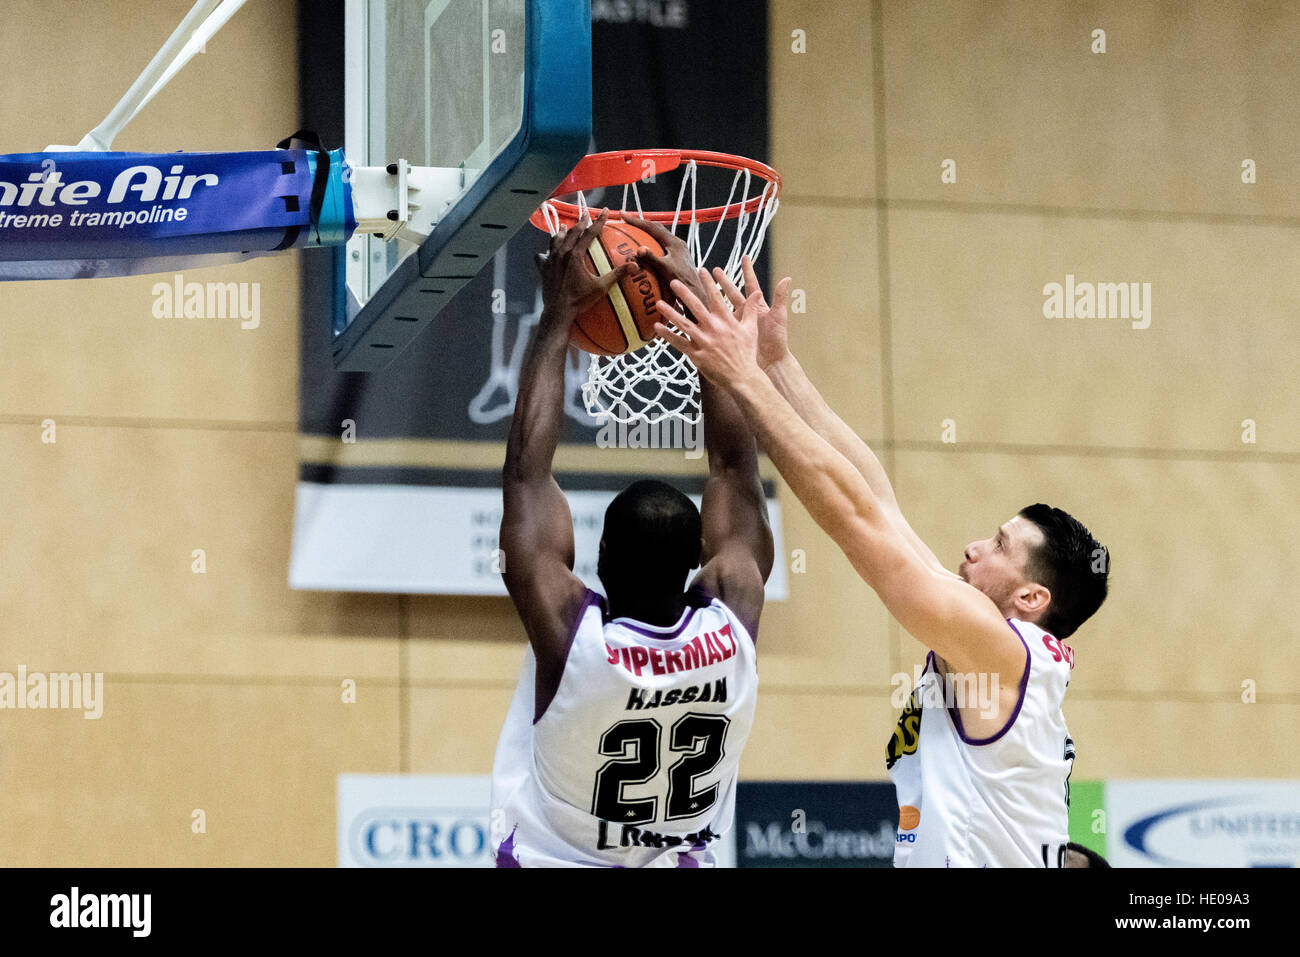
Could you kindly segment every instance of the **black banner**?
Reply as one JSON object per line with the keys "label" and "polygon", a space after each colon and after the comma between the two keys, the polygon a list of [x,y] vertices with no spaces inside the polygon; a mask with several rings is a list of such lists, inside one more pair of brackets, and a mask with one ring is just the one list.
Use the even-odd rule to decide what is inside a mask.
{"label": "black banner", "polygon": [[736,857],[738,867],[892,867],[898,812],[894,786],[888,782],[743,782],[738,782],[735,825]]}

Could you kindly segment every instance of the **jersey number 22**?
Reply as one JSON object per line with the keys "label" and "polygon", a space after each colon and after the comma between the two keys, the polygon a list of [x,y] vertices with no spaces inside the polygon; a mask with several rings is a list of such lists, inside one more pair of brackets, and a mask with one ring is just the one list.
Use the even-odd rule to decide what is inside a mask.
{"label": "jersey number 22", "polygon": [[[595,780],[592,809],[594,815],[607,821],[625,824],[644,824],[659,820],[659,795],[630,800],[624,797],[625,788],[650,782],[660,771],[660,744],[662,727],[654,718],[619,721],[600,737],[600,754],[612,758],[598,770]],[[678,719],[669,730],[669,751],[684,753],[682,757],[667,769],[666,820],[693,818],[705,813],[716,803],[719,795],[719,783],[696,792],[695,781],[713,770],[722,759],[729,720],[723,715],[690,713]]]}

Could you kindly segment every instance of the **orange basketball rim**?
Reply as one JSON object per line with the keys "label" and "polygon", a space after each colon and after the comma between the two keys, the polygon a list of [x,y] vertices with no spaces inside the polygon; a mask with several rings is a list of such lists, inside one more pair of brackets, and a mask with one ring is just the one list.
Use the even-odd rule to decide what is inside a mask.
{"label": "orange basketball rim", "polygon": [[[741,174],[747,173],[766,184],[760,192],[723,205],[695,209],[686,219],[698,223],[710,223],[755,213],[778,196],[781,188],[781,178],[773,168],[761,162],[732,154],[701,150],[653,149],[635,149],[592,154],[585,156],[546,202],[562,225],[570,227],[579,221],[586,208],[558,198],[604,187],[634,184],[677,169],[685,162],[694,161],[696,165],[731,170]],[[681,211],[644,210],[638,213],[639,218],[672,226],[679,220]],[[545,215],[540,207],[530,218],[533,225],[544,231],[549,231]]]}

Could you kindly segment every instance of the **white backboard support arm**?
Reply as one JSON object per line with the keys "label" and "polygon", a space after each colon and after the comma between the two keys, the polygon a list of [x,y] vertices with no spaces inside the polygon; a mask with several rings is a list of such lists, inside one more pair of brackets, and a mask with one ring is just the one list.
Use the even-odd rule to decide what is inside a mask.
{"label": "white backboard support arm", "polygon": [[76,152],[109,151],[116,136],[231,18],[247,0],[197,0],[187,15],[107,117],[74,147],[53,145],[47,147],[46,152]]}

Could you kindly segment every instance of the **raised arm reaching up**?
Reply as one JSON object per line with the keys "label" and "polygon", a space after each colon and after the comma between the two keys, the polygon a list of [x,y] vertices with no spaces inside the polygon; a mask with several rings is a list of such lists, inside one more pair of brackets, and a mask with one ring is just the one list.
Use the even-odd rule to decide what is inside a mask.
{"label": "raised arm reaching up", "polygon": [[607,292],[630,268],[625,264],[600,277],[593,275],[583,260],[588,248],[605,224],[605,213],[593,223],[585,220],[553,237],[548,254],[536,257],[543,282],[543,312],[522,363],[517,400],[511,424],[503,473],[503,514],[500,536],[505,584],[523,622],[537,659],[539,685],[555,686],[567,650],[563,646],[587,589],[573,573],[574,545],[571,512],[551,469],[563,420],[566,358],[571,327],[576,315]]}
{"label": "raised arm reaching up", "polygon": [[936,653],[962,671],[999,672],[1011,688],[1025,670],[1025,648],[1004,620],[997,605],[986,595],[957,576],[932,568],[923,560],[892,519],[889,510],[858,469],[807,424],[777,390],[758,364],[759,333],[757,319],[762,301],[761,292],[754,290],[735,315],[714,288],[706,303],[679,281],[671,287],[696,320],[694,324],[666,302],[657,304],[662,315],[690,334],[689,339],[659,322],[655,330],[691,359],[703,374],[728,391],[737,402],[765,450],[791,488],[818,524],[829,534],[902,626]]}
{"label": "raised arm reaching up", "polygon": [[[787,277],[778,282],[770,306],[762,295],[752,263],[747,256],[742,261],[746,293],[759,292],[755,315],[759,336],[757,362],[781,395],[807,424],[851,463],[862,475],[879,501],[880,507],[928,567],[956,578],[960,577],[945,568],[933,552],[915,532],[902,513],[890,480],[878,458],[867,444],[829,405],[807,375],[788,346],[788,301],[791,279]],[[719,269],[714,274],[734,308],[740,309],[746,299]]]}
{"label": "raised arm reaching up", "polygon": [[[757,449],[753,432],[733,397],[706,379],[701,380],[702,415],[709,467],[702,503],[703,546],[702,567],[692,584],[723,600],[756,640],[757,625],[764,599],[764,585],[773,567],[773,540],[759,475]],[[662,225],[628,216],[626,222],[651,234],[666,251],[661,257],[643,247],[636,258],[667,280],[676,280],[701,293],[713,286],[707,271],[692,268],[686,244]]]}

